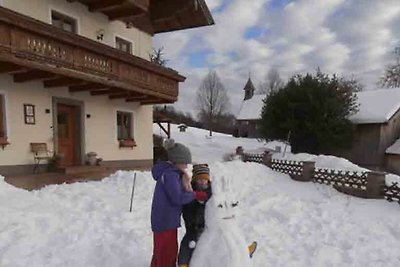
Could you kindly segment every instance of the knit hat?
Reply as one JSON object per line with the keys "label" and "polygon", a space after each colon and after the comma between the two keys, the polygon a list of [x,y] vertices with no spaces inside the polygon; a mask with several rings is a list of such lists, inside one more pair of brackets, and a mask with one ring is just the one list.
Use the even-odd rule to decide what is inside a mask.
{"label": "knit hat", "polygon": [[203,179],[210,180],[210,174],[209,176],[210,171],[208,165],[206,164],[195,164],[197,165],[193,165],[193,171],[192,169],[193,175],[193,179]]}
{"label": "knit hat", "polygon": [[176,164],[189,164],[192,162],[191,153],[189,149],[185,146],[184,145],[179,143],[175,143],[174,139],[167,139],[164,143],[164,147],[166,148],[168,156],[168,160]]}

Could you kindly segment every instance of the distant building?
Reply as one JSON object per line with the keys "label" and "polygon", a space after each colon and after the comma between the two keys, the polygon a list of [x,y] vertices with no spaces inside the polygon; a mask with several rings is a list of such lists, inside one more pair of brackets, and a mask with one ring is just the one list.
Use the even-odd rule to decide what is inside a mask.
{"label": "distant building", "polygon": [[[372,169],[387,171],[400,174],[400,89],[383,89],[379,90],[365,91],[357,93],[359,106],[359,111],[349,118],[354,125],[355,132],[352,146],[335,154],[344,157],[357,164]],[[254,88],[250,77],[244,89],[245,95],[237,119],[237,135],[241,137],[257,138],[261,136],[258,130],[257,124],[261,117],[264,95],[254,95]]]}
{"label": "distant building", "polygon": [[179,124],[177,127],[179,128],[180,132],[185,132],[188,127],[187,125],[183,124]]}
{"label": "distant building", "polygon": [[349,118],[355,126],[355,132],[352,147],[343,154],[351,161],[362,166],[380,170],[385,170],[393,172],[400,173],[400,162],[399,158],[400,151],[400,147],[398,139],[400,138],[400,89],[385,89],[381,90],[365,91],[358,93],[359,111],[354,115]]}
{"label": "distant building", "polygon": [[250,76],[243,90],[245,90],[244,99],[241,105],[239,113],[237,117],[237,135],[240,137],[257,138],[262,137],[258,129],[257,122],[260,120],[263,103],[263,99],[267,96],[265,95],[254,95],[255,89]]}

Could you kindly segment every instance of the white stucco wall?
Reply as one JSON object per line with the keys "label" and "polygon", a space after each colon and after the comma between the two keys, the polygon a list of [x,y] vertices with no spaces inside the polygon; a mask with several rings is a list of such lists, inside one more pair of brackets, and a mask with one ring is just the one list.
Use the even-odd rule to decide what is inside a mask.
{"label": "white stucco wall", "polygon": [[47,23],[51,24],[51,10],[54,10],[76,19],[77,21],[78,34],[97,41],[97,32],[102,28],[105,32],[103,40],[98,42],[114,47],[115,47],[115,35],[130,41],[133,43],[133,54],[148,60],[148,55],[152,48],[152,36],[146,33],[134,28],[127,29],[124,23],[117,21],[111,21],[103,14],[99,12],[89,12],[88,7],[78,2],[71,3],[64,0],[0,0],[0,4],[4,7],[34,18]]}
{"label": "white stucco wall", "polygon": [[[141,106],[137,103],[128,103],[123,100],[109,100],[107,96],[92,96],[87,92],[69,93],[67,88],[63,87],[47,89],[43,87],[43,83],[39,81],[23,83],[14,83],[11,75],[4,74],[0,76],[0,94],[4,94],[6,105],[7,135],[11,145],[6,146],[4,150],[0,150],[0,166],[10,165],[33,164],[33,156],[31,152],[29,142],[46,142],[52,151],[54,142],[52,126],[53,122],[52,97],[57,97],[84,101],[84,115],[91,114],[90,118],[84,117],[85,138],[84,143],[84,153],[94,151],[106,161],[115,160],[145,160],[152,159],[152,106]],[[119,148],[117,137],[117,129],[116,114],[117,110],[133,112],[134,116],[133,134],[137,144],[135,148]],[[36,125],[25,125],[23,104],[35,104]],[[51,109],[50,115],[45,113],[45,109]]]}

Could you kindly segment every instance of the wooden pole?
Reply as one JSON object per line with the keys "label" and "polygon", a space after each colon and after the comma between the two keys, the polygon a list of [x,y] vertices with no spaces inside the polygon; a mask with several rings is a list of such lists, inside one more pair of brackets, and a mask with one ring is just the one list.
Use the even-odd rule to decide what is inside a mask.
{"label": "wooden pole", "polygon": [[136,173],[135,171],[134,176],[132,188],[131,198],[130,205],[130,212],[132,212],[132,207],[133,201],[134,191],[136,179]]}
{"label": "wooden pole", "polygon": [[289,143],[291,134],[291,131],[289,131],[288,134],[284,150],[283,155],[284,158],[285,156],[285,155],[288,143]]}

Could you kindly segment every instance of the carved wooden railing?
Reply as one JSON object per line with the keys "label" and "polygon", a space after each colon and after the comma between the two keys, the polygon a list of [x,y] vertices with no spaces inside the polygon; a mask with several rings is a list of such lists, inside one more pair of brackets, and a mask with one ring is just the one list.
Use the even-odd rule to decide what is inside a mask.
{"label": "carved wooden railing", "polygon": [[185,78],[172,69],[162,67],[135,56],[127,54],[116,49],[81,36],[58,29],[53,26],[33,19],[4,8],[0,7],[0,61],[6,61],[29,68],[52,72],[58,74],[91,82],[95,82],[154,96],[173,101],[177,100],[179,82],[183,82]]}

